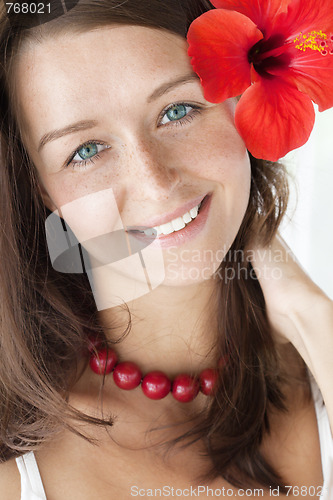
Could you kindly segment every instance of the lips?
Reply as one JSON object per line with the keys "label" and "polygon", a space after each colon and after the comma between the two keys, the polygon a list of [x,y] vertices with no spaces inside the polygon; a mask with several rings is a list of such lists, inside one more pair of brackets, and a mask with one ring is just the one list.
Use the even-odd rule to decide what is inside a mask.
{"label": "lips", "polygon": [[142,233],[148,230],[152,232],[148,235],[154,237],[162,235],[160,227],[165,228],[173,222],[173,229],[169,232],[177,231],[183,228],[178,224],[181,224],[181,220],[183,217],[184,224],[188,224],[199,212],[202,204],[209,195],[210,194],[193,199],[174,211],[162,216],[153,218],[148,221],[144,224],[131,226],[127,226],[126,231],[133,233]]}
{"label": "lips", "polygon": [[196,238],[206,226],[206,222],[209,215],[212,198],[212,192],[203,198],[199,211],[196,217],[191,220],[184,228],[174,231],[169,234],[160,234],[157,238],[157,232],[154,228],[153,234],[146,235],[143,231],[148,229],[145,227],[135,228],[135,229],[128,231],[129,235],[139,240],[146,245],[148,244],[150,247],[165,248],[172,246],[180,246]]}

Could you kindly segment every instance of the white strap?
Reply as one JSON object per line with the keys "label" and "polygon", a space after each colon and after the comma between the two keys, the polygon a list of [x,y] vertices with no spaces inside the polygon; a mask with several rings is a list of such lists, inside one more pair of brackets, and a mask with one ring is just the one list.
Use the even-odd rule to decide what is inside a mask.
{"label": "white strap", "polygon": [[21,476],[21,500],[47,500],[38,467],[33,451],[15,459]]}

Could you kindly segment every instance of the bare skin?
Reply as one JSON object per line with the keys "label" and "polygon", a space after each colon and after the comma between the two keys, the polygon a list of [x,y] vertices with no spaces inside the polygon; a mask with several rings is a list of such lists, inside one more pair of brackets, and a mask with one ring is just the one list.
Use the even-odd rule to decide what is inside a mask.
{"label": "bare skin", "polygon": [[[176,373],[186,368],[200,369],[215,338],[214,312],[217,281],[213,274],[237,234],[248,204],[250,187],[250,165],[245,146],[234,126],[233,113],[235,104],[232,100],[215,106],[204,99],[199,80],[194,77],[186,50],[186,42],[178,36],[140,27],[114,27],[72,36],[65,36],[26,48],[17,68],[17,79],[21,118],[26,144],[37,168],[47,206],[53,210],[60,209],[77,236],[85,240],[93,235],[107,233],[110,229],[110,207],[99,200],[102,189],[111,188],[123,223],[127,226],[143,225],[147,219],[169,213],[198,197],[212,193],[210,213],[204,228],[197,236],[178,246],[162,249],[166,276],[162,284],[149,293],[127,302],[133,319],[131,334],[119,346],[119,353],[124,360],[129,355],[139,362],[143,370],[164,369]],[[106,144],[99,158],[81,168],[76,164],[65,168],[63,164],[72,151],[81,144],[92,139]],[[86,131],[80,131],[49,142],[38,151],[39,140],[48,132],[80,120],[94,120],[98,124]],[[106,326],[117,324],[112,333],[114,339],[123,332],[128,320],[127,312],[120,306],[100,310],[100,322]],[[188,109],[187,121],[180,124],[160,117],[164,109],[176,101],[201,106],[200,114]],[[100,277],[96,268],[93,272],[94,286],[107,294],[114,281],[121,288],[122,280],[110,266],[104,266]],[[151,102],[151,96],[168,83],[190,75],[190,81],[173,86],[165,93]],[[66,210],[68,204],[95,194],[98,202],[81,204],[80,210]],[[45,114],[37,113],[46,101]],[[212,263],[206,255],[208,249],[214,257]],[[133,280],[133,287],[139,286],[139,280]],[[94,59],[94,71],[90,66]],[[191,272],[199,276],[193,279]]]}
{"label": "bare skin", "polygon": [[[202,232],[181,250],[228,249],[237,233],[249,199],[250,169],[244,145],[233,125],[233,102],[211,105],[204,100],[199,83],[193,80],[163,96],[152,106],[147,106],[147,95],[177,75],[191,71],[184,42],[180,38],[145,28],[123,27],[96,31],[59,39],[57,44],[46,41],[36,47],[28,47],[17,69],[23,128],[28,149],[39,173],[45,203],[53,210],[111,185],[122,219],[128,224],[138,224],[147,217],[168,213],[200,194],[213,193],[210,215]],[[200,455],[201,444],[170,454],[165,461],[160,447],[146,447],[169,439],[186,429],[186,425],[177,428],[146,434],[153,426],[172,425],[186,420],[193,410],[205,408],[205,398],[201,394],[192,404],[180,405],[169,396],[160,402],[148,401],[138,389],[129,393],[119,391],[108,378],[104,390],[104,412],[115,416],[115,423],[108,435],[105,430],[85,429],[92,437],[101,439],[101,446],[95,447],[67,431],[38,451],[36,455],[48,500],[131,498],[131,487],[156,488],[166,485],[182,489],[197,486],[199,476],[209,469],[208,460]],[[121,356],[138,362],[143,371],[162,369],[171,376],[185,370],[199,371],[210,364],[215,355],[210,351],[216,335],[215,281],[211,278],[185,282],[167,275],[165,283],[150,293],[127,303],[134,319],[130,335],[116,347]],[[316,416],[308,385],[295,383],[285,388],[289,411],[286,415],[271,413],[272,434],[264,438],[261,451],[289,485],[320,487],[323,482]],[[310,336],[297,322],[304,299],[310,302],[315,296],[325,311],[321,321],[329,329],[331,304],[294,262],[287,265],[279,264],[284,278],[277,283],[266,278],[260,280],[285,364],[285,373],[307,379],[295,346],[309,365],[314,366],[319,386],[330,375],[320,367],[321,351],[312,359],[301,347]],[[112,146],[101,154],[101,159],[83,171],[64,169],[63,165],[70,152],[84,142],[99,139]],[[93,413],[97,412],[100,378],[87,369],[71,393],[71,404]],[[205,111],[182,127],[162,123],[165,128],[156,128],[156,121],[162,110],[172,102],[199,102]],[[93,119],[99,122],[93,129],[50,142],[38,152],[38,143],[42,135],[75,119]],[[0,489],[12,500],[21,496],[16,463],[12,460],[0,467]],[[112,334],[120,335],[128,317],[121,307],[100,311],[100,321],[106,328],[117,319],[119,327]],[[252,261],[256,267],[273,265],[271,260],[262,261],[258,257],[259,248],[254,241]],[[288,297],[288,303],[293,305],[290,315],[275,298],[277,293]],[[231,488],[237,496],[237,489],[219,478],[208,485],[213,488]],[[181,145],[183,154],[178,158],[169,154]],[[168,252],[163,250],[164,263],[170,264]],[[290,288],[289,272],[298,285]],[[272,498],[267,489],[261,498]],[[202,271],[205,262],[201,261],[196,268]],[[90,63],[97,58],[93,74]],[[116,44],[119,49],[116,54],[110,49]],[[81,221],[72,217],[73,226]],[[210,269],[212,274],[216,268],[214,261]],[[103,232],[103,220],[97,219]],[[324,383],[324,395],[330,396]],[[116,110],[113,97],[117,94]]]}
{"label": "bare skin", "polygon": [[[185,490],[202,484],[214,489],[220,488],[237,497],[238,489],[221,479],[206,481],[199,479],[209,466],[207,460],[201,457],[202,446],[198,444],[184,450],[172,452],[164,458],[163,449],[151,445],[170,439],[185,430],[186,426],[146,434],[154,426],[184,421],[192,406],[180,406],[169,397],[159,402],[148,401],[138,389],[129,394],[116,389],[110,378],[106,381],[104,406],[116,417],[114,427],[108,432],[80,427],[101,442],[98,447],[91,445],[69,432],[64,432],[59,438],[35,453],[48,500],[59,500],[65,498],[71,500],[88,500],[97,496],[102,500],[115,497],[132,499],[131,492],[159,488],[164,485]],[[319,488],[323,484],[317,423],[312,400],[304,400],[308,390],[296,386],[290,386],[288,402],[289,411],[286,415],[278,413],[271,414],[272,433],[264,439],[261,448],[264,455],[283,476],[287,484],[293,486],[315,486]],[[76,407],[86,410],[96,408],[96,394],[99,380],[89,387],[89,396],[84,375],[71,400]],[[1,491],[8,491],[8,499],[20,499],[20,480],[15,462],[12,460],[3,465],[2,481],[6,481],[6,487]],[[289,344],[283,348],[286,361],[297,367],[299,359]],[[251,486],[254,497],[259,495],[254,489],[259,489],[261,498],[271,498],[269,490],[256,486]],[[293,375],[300,374],[303,370],[299,367],[293,370]],[[195,404],[206,404],[202,395]],[[200,498],[211,498],[202,493]],[[143,498],[149,498],[147,491]]]}

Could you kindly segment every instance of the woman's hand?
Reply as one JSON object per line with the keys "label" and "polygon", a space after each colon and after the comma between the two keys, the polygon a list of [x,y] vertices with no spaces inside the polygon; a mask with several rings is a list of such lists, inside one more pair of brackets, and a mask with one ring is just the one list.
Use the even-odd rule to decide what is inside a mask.
{"label": "woman's hand", "polygon": [[278,234],[269,247],[265,248],[258,246],[249,251],[249,257],[255,270],[264,295],[269,320],[279,341],[292,343],[298,351],[311,371],[317,382],[325,402],[330,421],[331,429],[333,428],[333,302],[310,278],[297,261],[290,249]]}
{"label": "woman's hand", "polygon": [[276,235],[269,247],[256,246],[247,252],[257,276],[264,295],[268,316],[278,341],[289,341],[294,344],[300,340],[297,326],[297,317],[314,313],[324,303],[328,304],[329,300],[324,293],[311,279],[301,266],[292,252],[280,235]]}

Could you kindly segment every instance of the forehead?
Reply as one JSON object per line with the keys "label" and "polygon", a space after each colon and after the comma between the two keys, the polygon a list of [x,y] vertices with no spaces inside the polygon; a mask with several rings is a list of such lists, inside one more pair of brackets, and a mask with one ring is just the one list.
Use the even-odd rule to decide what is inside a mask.
{"label": "forehead", "polygon": [[86,112],[104,110],[108,102],[126,103],[132,97],[145,96],[168,77],[177,77],[191,70],[185,39],[166,31],[136,26],[112,26],[74,35],[68,34],[42,40],[35,43],[31,42],[23,49],[18,59],[15,74],[18,103],[23,123],[30,126],[37,109],[39,124],[51,114],[58,123],[70,107],[74,120],[76,112],[82,118],[82,105]]}

